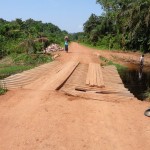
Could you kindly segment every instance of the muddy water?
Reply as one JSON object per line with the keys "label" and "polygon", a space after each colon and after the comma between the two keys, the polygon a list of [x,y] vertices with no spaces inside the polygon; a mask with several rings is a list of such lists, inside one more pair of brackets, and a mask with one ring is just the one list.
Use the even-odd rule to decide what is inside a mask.
{"label": "muddy water", "polygon": [[139,100],[143,100],[146,99],[146,96],[144,96],[144,93],[147,92],[150,87],[150,68],[143,67],[143,69],[140,69],[140,67],[135,65],[128,64],[128,68],[129,69],[123,70],[120,72],[119,73],[122,80],[126,88],[128,88],[130,92],[134,94],[134,96],[138,98]]}

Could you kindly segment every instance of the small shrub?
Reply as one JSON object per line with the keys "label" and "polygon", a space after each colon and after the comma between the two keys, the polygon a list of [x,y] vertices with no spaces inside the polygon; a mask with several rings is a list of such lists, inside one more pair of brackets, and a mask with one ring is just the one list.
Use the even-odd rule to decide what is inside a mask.
{"label": "small shrub", "polygon": [[0,95],[4,95],[7,91],[7,89],[0,88]]}
{"label": "small shrub", "polygon": [[148,88],[144,94],[144,98],[145,97],[147,101],[150,101],[150,88]]}
{"label": "small shrub", "polygon": [[109,49],[109,37],[105,36],[103,38],[99,39],[98,43],[97,41],[97,46],[100,46],[101,49]]}

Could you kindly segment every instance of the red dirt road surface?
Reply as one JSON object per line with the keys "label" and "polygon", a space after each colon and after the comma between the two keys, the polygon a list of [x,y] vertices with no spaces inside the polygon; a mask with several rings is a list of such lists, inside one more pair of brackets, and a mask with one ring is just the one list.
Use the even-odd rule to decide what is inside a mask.
{"label": "red dirt road surface", "polygon": [[[144,112],[150,105],[148,102],[142,102],[131,96],[122,86],[117,85],[116,88],[118,95],[114,94],[97,94],[90,92],[88,94],[79,92],[71,91],[72,88],[83,85],[87,71],[89,63],[101,63],[97,55],[109,55],[109,52],[98,52],[72,42],[69,47],[69,53],[61,52],[61,56],[51,64],[43,67],[45,67],[36,79],[25,85],[13,88],[9,84],[11,90],[4,95],[0,97],[0,150],[150,150],[150,118],[144,116]],[[116,85],[108,74],[107,75],[107,69],[103,71],[103,76],[106,86],[112,85]],[[23,74],[17,78],[21,83],[21,79],[28,75],[32,76],[40,72],[40,68]],[[56,92],[57,84],[62,83],[60,89],[60,86]],[[72,74],[68,71],[74,67]],[[80,65],[76,66],[76,62],[80,62]],[[66,80],[68,81],[64,84],[62,79]],[[111,92],[113,88],[109,87]]]}

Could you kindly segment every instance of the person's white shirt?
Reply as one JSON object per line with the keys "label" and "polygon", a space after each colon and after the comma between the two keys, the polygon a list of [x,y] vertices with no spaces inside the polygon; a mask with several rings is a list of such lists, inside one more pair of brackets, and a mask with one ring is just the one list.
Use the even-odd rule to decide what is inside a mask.
{"label": "person's white shirt", "polygon": [[140,58],[140,64],[143,64],[144,62],[144,56],[143,54]]}

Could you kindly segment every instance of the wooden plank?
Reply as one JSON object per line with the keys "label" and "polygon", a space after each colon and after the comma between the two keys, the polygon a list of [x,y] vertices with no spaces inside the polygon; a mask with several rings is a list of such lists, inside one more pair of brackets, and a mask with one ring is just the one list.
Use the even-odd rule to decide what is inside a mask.
{"label": "wooden plank", "polygon": [[98,87],[105,87],[103,77],[102,72],[100,64],[98,68],[98,69],[100,81],[100,86]]}
{"label": "wooden plank", "polygon": [[75,90],[80,91],[82,91],[87,92],[92,91],[99,94],[101,93],[102,94],[107,94],[118,93],[118,91],[110,91],[106,90],[108,91],[104,90],[100,90],[100,89],[95,91],[95,90],[83,88],[76,87]]}
{"label": "wooden plank", "polygon": [[96,100],[103,101],[114,102],[118,102],[124,100],[124,101],[126,100],[130,100],[134,98],[132,97],[126,97],[122,95],[118,95],[114,94],[116,95],[112,94],[108,95],[103,94],[99,95],[101,94],[92,93],[88,92],[90,93],[82,92],[79,91],[79,92],[67,90],[65,91],[64,92],[68,95],[72,95],[78,97],[84,98],[85,99]]}
{"label": "wooden plank", "polygon": [[97,64],[93,64],[94,66],[94,74],[95,84],[93,85],[98,86],[97,79]]}
{"label": "wooden plank", "polygon": [[93,86],[93,67],[91,62],[90,64],[90,79],[89,77],[90,82],[90,86]]}
{"label": "wooden plank", "polygon": [[100,87],[100,80],[99,75],[100,77],[99,68],[98,70],[99,65],[96,65],[96,69],[97,67],[96,72],[97,76],[96,74],[97,82],[98,87]]}
{"label": "wooden plank", "polygon": [[93,86],[104,87],[104,82],[102,74],[101,67],[99,64],[94,63],[90,63],[89,66],[86,80],[86,84],[90,86]]}
{"label": "wooden plank", "polygon": [[126,89],[122,89],[108,88],[101,88],[91,87],[79,86],[75,86],[75,90],[79,91],[88,92],[90,91],[101,94],[114,94],[121,95],[124,96],[122,95],[126,96],[133,97],[135,96]]}
{"label": "wooden plank", "polygon": [[118,93],[122,92],[127,93],[131,93],[125,89],[124,90],[122,89],[123,90],[111,88],[101,88],[91,87],[79,86],[75,86],[75,90],[82,91],[89,91],[102,92],[107,92],[107,91],[111,93]]}
{"label": "wooden plank", "polygon": [[88,66],[88,70],[86,80],[86,84],[89,85],[90,84],[89,79],[90,81],[89,77],[90,79],[90,70]]}
{"label": "wooden plank", "polygon": [[66,81],[78,65],[79,63],[80,62],[76,62],[72,61],[68,63],[64,65],[65,66],[61,69],[63,70],[61,70],[55,75],[53,79],[50,83],[49,89],[52,90],[58,90]]}
{"label": "wooden plank", "polygon": [[93,63],[91,63],[92,65],[92,74],[91,79],[92,83],[91,86],[95,86],[95,68],[93,67],[95,67]]}
{"label": "wooden plank", "polygon": [[134,97],[134,95],[129,92],[120,91],[114,90],[102,90],[104,89],[100,90],[102,89],[95,90],[81,87],[76,87],[76,89],[75,87],[76,91],[86,92],[87,95],[89,92],[93,92],[91,93],[95,94],[93,93],[98,94],[97,97],[100,93],[100,95],[104,94],[108,94],[106,95],[111,94],[113,98],[114,95],[115,96],[119,97],[118,96],[130,97]]}

